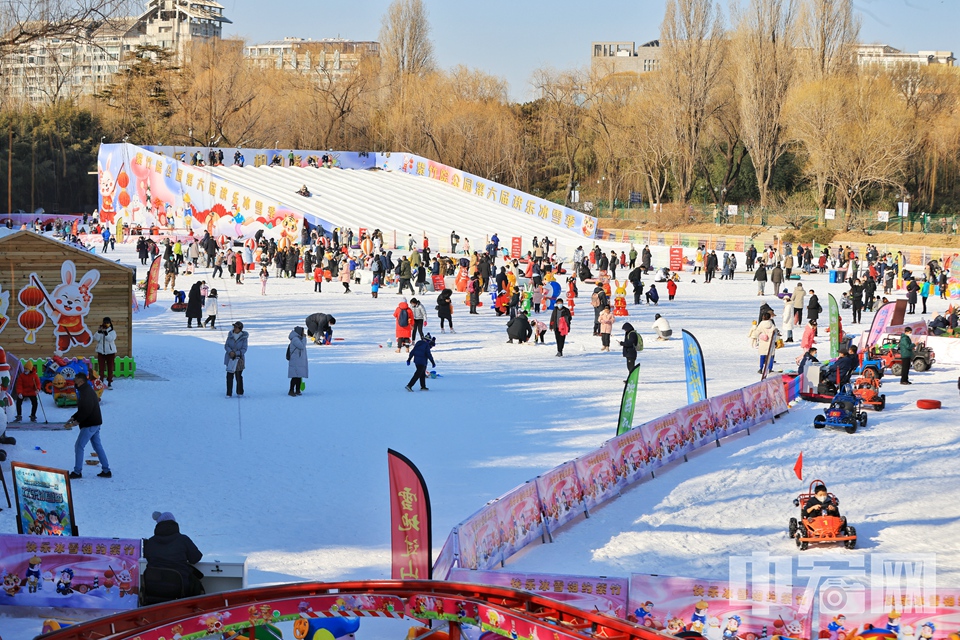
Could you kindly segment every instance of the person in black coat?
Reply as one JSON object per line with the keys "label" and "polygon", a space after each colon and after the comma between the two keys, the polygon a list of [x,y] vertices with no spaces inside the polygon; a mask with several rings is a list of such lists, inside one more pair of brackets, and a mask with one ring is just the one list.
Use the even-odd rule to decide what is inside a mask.
{"label": "person in black coat", "polygon": [[102,423],[102,418],[98,396],[84,373],[77,373],[74,379],[77,401],[77,410],[66,424],[79,426],[79,432],[75,445],[75,463],[73,471],[69,474],[71,479],[78,479],[82,477],[82,470],[85,446],[88,442],[92,443],[94,449],[97,454],[102,470],[98,477],[110,478],[112,475],[106,455],[101,443],[99,434]]}
{"label": "person in black coat", "polygon": [[453,326],[452,315],[452,291],[445,287],[437,297],[436,309],[440,320],[441,332],[445,333],[444,323],[449,322],[451,333],[455,333]]}
{"label": "person in black coat", "polygon": [[711,282],[713,279],[719,263],[715,251],[711,251],[705,258],[705,282]]}
{"label": "person in black coat", "polygon": [[522,311],[507,322],[508,343],[512,343],[515,340],[522,344],[527,342],[532,335],[533,332],[528,319],[526,311]]}
{"label": "person in black coat", "polygon": [[622,347],[622,354],[626,361],[628,372],[628,376],[636,366],[638,341],[639,337],[631,323],[625,323],[621,326],[624,331],[624,339],[619,343]]}
{"label": "person in black coat", "polygon": [[821,312],[823,310],[820,304],[817,296],[812,289],[809,292],[809,297],[807,305],[807,309],[808,319],[812,321],[817,321]]}
{"label": "person in black coat", "polygon": [[852,301],[852,323],[859,323],[862,317],[863,303],[864,287],[860,282],[859,278],[856,278],[851,285],[850,290],[850,294]]}
{"label": "person in black coat", "polygon": [[803,510],[803,518],[813,518],[824,515],[840,517],[840,513],[837,505],[829,495],[825,486],[821,484],[816,486],[814,490],[814,495],[810,497],[804,505]]}
{"label": "person in black coat", "polygon": [[191,328],[193,320],[196,319],[197,323],[197,328],[202,328],[202,298],[201,291],[202,281],[198,281],[193,284],[188,294],[186,313],[188,328]]}
{"label": "person in black coat", "polygon": [[336,324],[336,320],[332,315],[318,312],[310,315],[305,320],[308,336],[313,338],[314,344],[321,344],[328,336],[332,341],[332,326]]}
{"label": "person in black coat", "polygon": [[593,305],[594,317],[594,323],[593,336],[599,336],[600,334],[599,315],[604,306],[609,306],[609,301],[605,291],[601,285],[597,284],[594,289],[591,295],[591,304]]}
{"label": "person in black coat", "polygon": [[[550,318],[549,327],[554,331],[557,344],[557,357],[562,357],[565,339],[571,328],[572,316],[569,309],[564,306],[563,300],[558,298],[555,303],[555,306]],[[565,325],[565,328],[561,325]]]}
{"label": "person in black coat", "polygon": [[[202,559],[203,554],[188,536],[180,532],[179,526],[171,512],[154,512],[152,516],[156,523],[153,536],[144,542],[143,555],[147,562],[147,573],[153,568],[171,569],[179,573],[182,578],[185,598],[199,595],[204,592],[199,578],[202,574],[193,566]],[[146,580],[152,583],[152,576]]]}

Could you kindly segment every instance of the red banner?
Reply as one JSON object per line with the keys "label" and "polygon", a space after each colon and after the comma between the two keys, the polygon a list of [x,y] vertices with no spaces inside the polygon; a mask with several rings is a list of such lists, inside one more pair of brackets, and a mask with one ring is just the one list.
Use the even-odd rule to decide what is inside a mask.
{"label": "red banner", "polygon": [[683,248],[679,246],[674,246],[669,248],[669,261],[670,271],[679,272],[683,271],[684,264],[683,263]]}
{"label": "red banner", "polygon": [[144,306],[145,308],[157,301],[157,292],[160,287],[159,281],[160,277],[160,267],[161,259],[158,255],[153,261],[148,271],[145,287],[145,301]]}
{"label": "red banner", "polygon": [[512,237],[511,242],[511,259],[518,259],[521,257],[522,249],[522,237]]}
{"label": "red banner", "polygon": [[398,452],[388,449],[388,464],[391,522],[392,579],[432,579],[432,534],[430,501],[426,485],[419,471],[411,461]]}
{"label": "red banner", "polygon": [[432,281],[432,285],[435,292],[441,292],[445,287],[445,280],[444,276],[440,275],[434,275],[431,277]]}

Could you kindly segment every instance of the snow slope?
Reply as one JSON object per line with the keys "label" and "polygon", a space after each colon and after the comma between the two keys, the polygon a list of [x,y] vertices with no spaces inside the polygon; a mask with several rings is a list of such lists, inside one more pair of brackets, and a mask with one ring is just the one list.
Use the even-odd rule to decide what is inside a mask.
{"label": "snow slope", "polygon": [[[395,292],[383,290],[375,301],[363,286],[350,296],[335,282],[316,295],[312,283],[271,278],[265,298],[252,276],[244,286],[217,279],[221,307],[218,330],[187,330],[183,316],[169,311],[171,293],[161,291],[159,304],[135,315],[135,353],[139,369],[163,379],[118,380],[103,396],[103,441],[115,475],[110,481],[88,476],[72,484],[78,523],[85,536],[150,536],[153,510],[171,511],[208,557],[241,553],[248,557],[251,583],[389,577],[386,448],[394,448],[411,458],[422,470],[433,499],[435,553],[450,529],[484,503],[537,474],[599,445],[614,434],[625,367],[619,353],[599,353],[599,338],[592,337],[588,285],[582,286],[565,358],[555,358],[552,346],[507,345],[504,324],[485,304],[480,316],[468,317],[461,293],[455,297],[457,334],[440,334],[435,354],[441,378],[430,381],[430,392],[407,393],[403,388],[413,370],[386,343],[393,338]],[[810,407],[701,454],[647,482],[558,535],[556,544],[533,548],[510,567],[623,575],[634,571],[711,577],[724,574],[728,555],[760,550],[796,554],[784,531],[799,484],[790,471],[798,451],[803,449],[810,475],[820,475],[838,493],[867,550],[937,551],[942,585],[960,585],[957,539],[957,419],[956,372],[934,367],[905,392],[897,385],[887,385],[889,411],[870,415],[870,425],[862,433],[813,432]],[[780,308],[771,296],[758,298],[754,284],[742,272],[736,281],[693,284],[686,274],[675,302],[662,301],[657,309],[630,306],[631,318],[645,338],[635,425],[681,406],[686,399],[680,341],[656,342],[649,327],[655,310],[696,334],[703,346],[711,396],[757,380],[757,358],[745,337],[763,299]],[[289,329],[317,310],[338,317],[333,347],[309,347],[310,375],[304,397],[288,398],[284,352]],[[9,459],[69,469],[76,432],[21,431]],[[225,330],[238,318],[250,333],[246,397],[225,399],[222,359]],[[4,640],[26,640],[39,631],[39,621],[3,619],[0,623]],[[917,397],[941,397],[946,409],[922,413],[909,405]],[[843,290],[815,275],[809,282],[821,296]],[[0,512],[0,532],[15,532],[14,511]],[[132,244],[106,256],[136,264]],[[426,296],[430,331],[439,333],[432,294]],[[66,419],[70,412],[44,402],[50,421]],[[792,361],[801,351],[794,345],[780,354],[780,362]],[[946,309],[946,302],[930,298],[931,310]],[[654,248],[655,262],[664,263],[667,251]],[[176,288],[188,288],[194,279],[181,276]]]}
{"label": "snow slope", "polygon": [[[426,232],[432,247],[448,252],[450,232],[455,230],[463,242],[468,239],[472,250],[483,249],[490,235],[498,232],[503,246],[509,246],[509,236],[516,235],[524,238],[524,250],[528,250],[533,237],[547,235],[561,242],[558,255],[570,255],[577,245],[588,245],[591,240],[541,218],[508,208],[436,181],[399,172],[325,169],[290,167],[221,166],[208,168],[210,172],[224,179],[233,180],[258,192],[338,225],[352,228],[356,232],[361,226],[370,230],[378,227],[386,233],[397,230],[397,242],[406,247],[407,234],[412,233],[418,242]],[[309,198],[298,196],[295,192],[305,183],[312,194]]]}

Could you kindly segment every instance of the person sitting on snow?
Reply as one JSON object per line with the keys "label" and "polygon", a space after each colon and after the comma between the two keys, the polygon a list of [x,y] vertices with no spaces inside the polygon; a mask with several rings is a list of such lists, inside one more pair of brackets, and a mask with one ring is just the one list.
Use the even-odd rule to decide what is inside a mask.
{"label": "person sitting on snow", "polygon": [[827,488],[822,484],[818,484],[814,490],[814,495],[810,497],[803,507],[803,517],[808,519],[823,516],[840,516],[839,509],[833,498],[828,495]]}
{"label": "person sitting on snow", "polygon": [[655,314],[655,321],[652,326],[658,335],[657,340],[660,341],[667,341],[672,335],[672,330],[668,321],[659,314]]}
{"label": "person sitting on snow", "polygon": [[297,194],[302,196],[305,197],[310,197],[311,193],[305,184],[297,191]]}

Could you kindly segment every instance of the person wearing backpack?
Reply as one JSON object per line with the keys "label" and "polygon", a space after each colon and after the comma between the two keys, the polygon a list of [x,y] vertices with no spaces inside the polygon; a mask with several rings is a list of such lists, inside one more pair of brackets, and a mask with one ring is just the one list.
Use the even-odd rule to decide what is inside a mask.
{"label": "person wearing backpack", "polygon": [[555,303],[554,309],[551,315],[549,327],[554,331],[557,345],[557,357],[562,357],[565,340],[570,331],[572,317],[570,311],[564,305],[562,299],[558,298]]}
{"label": "person wearing backpack", "polygon": [[303,379],[308,377],[308,361],[306,347],[306,338],[304,334],[304,327],[297,326],[288,335],[289,343],[287,347],[286,356],[288,363],[288,376],[290,383],[288,395],[293,397],[302,395],[301,384]]}
{"label": "person wearing backpack", "polygon": [[470,311],[468,312],[472,315],[478,315],[477,308],[479,304],[479,298],[481,286],[480,277],[475,273],[468,281],[466,286],[469,299]]}
{"label": "person wearing backpack", "polygon": [[415,295],[415,292],[411,283],[412,273],[412,267],[407,257],[403,256],[400,263],[397,266],[397,271],[396,273],[399,279],[399,286],[398,295],[402,295],[405,288],[410,288],[410,293]]}
{"label": "person wearing backpack", "polygon": [[396,331],[397,347],[396,352],[400,353],[402,347],[406,347],[408,354],[410,351],[410,346],[412,333],[414,324],[413,317],[413,313],[404,297],[393,314],[396,320]]}
{"label": "person wearing backpack", "polygon": [[599,315],[604,306],[608,306],[608,300],[605,291],[601,285],[597,284],[591,295],[591,302],[594,312],[594,325],[593,336],[600,336],[600,330]]}

